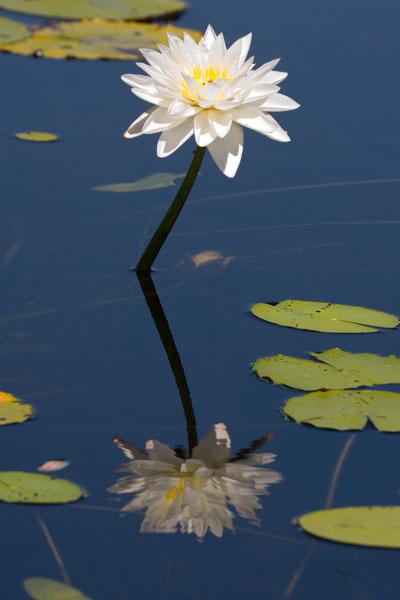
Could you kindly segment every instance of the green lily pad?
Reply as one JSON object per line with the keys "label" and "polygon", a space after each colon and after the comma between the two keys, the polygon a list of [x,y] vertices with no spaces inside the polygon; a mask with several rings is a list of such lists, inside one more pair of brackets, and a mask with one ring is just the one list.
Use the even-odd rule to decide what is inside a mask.
{"label": "green lily pad", "polygon": [[46,504],[63,504],[76,501],[84,495],[84,491],[78,486],[66,480],[60,479],[53,479],[47,475],[25,472],[0,472],[0,501],[11,503]]}
{"label": "green lily pad", "polygon": [[25,591],[32,600],[89,600],[91,599],[78,590],[64,583],[46,578],[33,577],[27,579],[22,583]]}
{"label": "green lily pad", "polygon": [[19,132],[15,134],[15,137],[21,140],[31,142],[37,142],[41,143],[46,142],[54,142],[59,139],[57,135],[50,133],[46,132],[32,131],[27,132]]}
{"label": "green lily pad", "polygon": [[321,332],[344,333],[370,333],[379,331],[378,327],[387,328],[396,328],[400,322],[398,317],[387,313],[361,307],[320,302],[285,300],[275,305],[263,303],[255,304],[251,309],[252,314],[266,321],[283,326]]}
{"label": "green lily pad", "polygon": [[4,17],[0,17],[0,44],[4,44],[11,43],[24,38],[30,35],[30,30],[25,24],[15,20]]}
{"label": "green lily pad", "polygon": [[166,16],[183,11],[186,7],[186,2],[182,0],[0,0],[0,8],[20,13],[67,19],[77,19],[101,17],[106,19],[127,20],[140,20]]}
{"label": "green lily pad", "polygon": [[363,390],[349,391],[332,390],[324,392],[315,392],[289,399],[283,409],[284,414],[299,423],[321,428],[333,429],[342,431],[363,429],[369,421],[381,432],[400,432],[400,394],[386,391]]}
{"label": "green lily pad", "polygon": [[138,58],[138,47],[155,47],[160,43],[167,43],[167,32],[180,36],[186,31],[196,39],[200,37],[200,33],[195,31],[183,29],[169,25],[164,26],[155,24],[110,21],[99,19],[88,19],[76,22],[59,22],[50,27],[45,27],[33,30],[30,36],[18,42],[6,44],[0,44],[0,51],[10,52],[15,54],[56,59],[75,58],[90,60],[106,59],[117,60],[130,60]]}
{"label": "green lily pad", "polygon": [[123,193],[134,192],[162,188],[172,186],[174,185],[176,180],[185,176],[185,174],[161,173],[156,173],[130,183],[116,183],[103,185],[92,188],[93,191]]}
{"label": "green lily pad", "polygon": [[24,422],[34,417],[34,412],[32,406],[28,404],[24,404],[16,397],[8,393],[0,391],[0,426]]}
{"label": "green lily pad", "polygon": [[371,547],[388,548],[400,548],[400,506],[362,506],[354,507],[338,508],[313,512],[302,515],[297,521],[301,528],[311,535],[335,542]]}
{"label": "green lily pad", "polygon": [[385,384],[400,383],[400,359],[393,355],[387,357],[374,354],[363,353],[355,354],[344,351],[339,348],[335,348],[319,353],[311,353],[309,354],[320,362],[282,355],[260,358],[253,364],[253,369],[260,378],[266,378],[277,384],[284,385],[291,388],[307,391],[326,389],[346,389]]}

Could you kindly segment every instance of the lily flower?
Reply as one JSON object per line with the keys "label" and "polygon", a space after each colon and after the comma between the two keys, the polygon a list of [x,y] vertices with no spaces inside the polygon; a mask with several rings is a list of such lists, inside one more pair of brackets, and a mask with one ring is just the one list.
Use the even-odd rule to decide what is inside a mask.
{"label": "lily flower", "polygon": [[244,139],[243,126],[254,130],[276,141],[285,142],[290,141],[289,135],[269,113],[297,109],[300,104],[280,93],[279,84],[287,77],[287,73],[274,70],[280,59],[269,61],[255,70],[254,57],[247,58],[252,35],[243,36],[227,49],[223,33],[217,35],[210,25],[198,44],[186,33],[183,40],[169,33],[169,46],[159,45],[158,50],[140,49],[147,63],[136,63],[147,75],[125,74],[121,79],[131,87],[133,94],[153,105],[142,114],[132,123],[124,134],[126,138],[133,138],[143,134],[161,133],[157,146],[158,157],[168,157],[194,134],[197,146],[207,148],[218,167],[227,177],[234,177],[241,161]]}
{"label": "lily flower", "polygon": [[232,456],[230,436],[225,425],[221,423],[215,425],[193,450],[190,457],[185,457],[182,447],[175,450],[155,440],[149,440],[146,444],[146,453],[120,438],[114,438],[115,442],[130,460],[119,469],[131,474],[119,480],[108,490],[117,493],[130,493],[136,495],[122,510],[126,512],[146,511],[140,530],[142,532],[173,533],[178,532],[195,534],[199,540],[203,539],[209,529],[216,537],[222,537],[224,528],[234,531],[233,521],[234,515],[229,505],[243,518],[258,526],[260,522],[255,511],[263,507],[257,497],[267,494],[267,487],[282,480],[281,474],[263,466],[274,461],[276,455],[269,453],[256,453],[256,449],[265,443],[269,435],[253,443],[248,450],[241,450],[236,456]]}

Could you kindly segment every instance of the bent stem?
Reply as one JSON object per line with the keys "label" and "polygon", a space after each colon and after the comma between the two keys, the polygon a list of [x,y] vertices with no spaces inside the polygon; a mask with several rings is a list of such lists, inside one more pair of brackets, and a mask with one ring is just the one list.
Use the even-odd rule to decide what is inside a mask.
{"label": "bent stem", "polygon": [[148,244],[135,269],[138,275],[143,275],[150,272],[152,266],[163,245],[176,221],[188,197],[197,177],[206,149],[205,147],[197,147],[194,153],[193,159],[181,186],[178,191],[173,202],[165,215],[161,223]]}
{"label": "bent stem", "polygon": [[148,307],[152,316],[164,348],[178,388],[186,420],[189,450],[189,454],[198,443],[197,432],[196,419],[193,407],[189,388],[181,359],[161,303],[152,279],[149,273],[146,274],[137,272],[137,276]]}

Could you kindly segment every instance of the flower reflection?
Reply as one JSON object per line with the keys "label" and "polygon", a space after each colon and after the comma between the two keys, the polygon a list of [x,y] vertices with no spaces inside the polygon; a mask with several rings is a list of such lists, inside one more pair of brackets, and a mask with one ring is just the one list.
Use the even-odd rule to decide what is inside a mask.
{"label": "flower reflection", "polygon": [[270,453],[255,453],[269,439],[268,435],[253,443],[248,449],[239,451],[236,456],[232,456],[230,436],[224,423],[215,425],[193,450],[189,458],[181,447],[175,450],[155,440],[148,440],[145,453],[120,438],[113,439],[130,460],[119,469],[133,474],[119,480],[108,490],[115,493],[132,493],[136,495],[122,510],[128,512],[145,510],[145,516],[141,525],[141,532],[174,533],[178,531],[195,534],[199,540],[203,539],[209,529],[216,537],[222,537],[224,528],[234,531],[233,520],[235,515],[229,507],[233,507],[237,514],[256,525],[260,523],[255,511],[263,507],[257,497],[267,494],[268,485],[281,481],[281,474],[263,466],[275,460],[275,455]]}

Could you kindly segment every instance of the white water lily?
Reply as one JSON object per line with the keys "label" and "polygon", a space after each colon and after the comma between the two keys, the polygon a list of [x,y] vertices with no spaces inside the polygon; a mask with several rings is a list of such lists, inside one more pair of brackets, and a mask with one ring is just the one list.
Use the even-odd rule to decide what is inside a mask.
{"label": "white water lily", "polygon": [[147,75],[124,74],[121,79],[131,87],[133,94],[155,106],[147,110],[134,121],[125,133],[125,138],[133,138],[142,134],[161,133],[157,147],[158,157],[168,157],[194,134],[198,146],[207,147],[216,164],[226,176],[234,178],[242,157],[244,136],[243,127],[254,130],[274,140],[285,142],[291,141],[289,136],[269,113],[296,109],[300,105],[280,92],[279,84],[287,77],[287,73],[274,70],[280,59],[269,61],[256,70],[253,57],[246,60],[251,41],[251,34],[242,37],[227,49],[223,34],[216,35],[212,27],[208,26],[207,30],[198,44],[186,33],[182,39],[169,34],[169,46],[159,45],[159,50],[140,49],[147,62],[137,64]]}
{"label": "white water lily", "polygon": [[[109,491],[117,493],[132,493],[136,496],[121,510],[134,512],[145,509],[145,516],[141,526],[141,532],[173,533],[179,530],[183,533],[194,533],[201,541],[209,530],[216,536],[221,537],[225,528],[234,531],[233,522],[234,515],[229,506],[233,507],[239,515],[255,524],[260,524],[255,510],[261,508],[258,496],[267,494],[267,486],[281,481],[281,474],[262,466],[275,460],[275,455],[270,453],[254,453],[260,442],[254,443],[248,451],[241,451],[236,457],[232,457],[230,436],[224,424],[220,423],[215,425],[193,450],[190,458],[182,458],[167,446],[154,440],[148,440],[145,453],[119,438],[114,439],[117,444],[132,461],[119,468],[133,474],[118,481]],[[268,436],[260,441],[265,442]]]}

